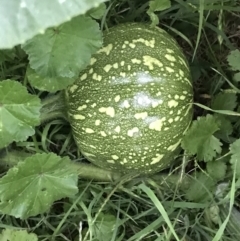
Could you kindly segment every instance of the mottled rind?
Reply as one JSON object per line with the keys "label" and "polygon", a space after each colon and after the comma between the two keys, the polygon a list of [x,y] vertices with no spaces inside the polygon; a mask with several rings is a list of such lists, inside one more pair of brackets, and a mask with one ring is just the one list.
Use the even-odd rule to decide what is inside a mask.
{"label": "mottled rind", "polygon": [[163,30],[143,24],[125,24],[112,28],[104,34],[104,47],[93,56],[89,65],[80,75],[79,79],[66,92],[66,100],[68,107],[68,113],[75,140],[80,150],[88,160],[101,167],[123,172],[136,171],[143,173],[152,173],[164,169],[173,161],[174,153],[181,141],[183,134],[188,128],[192,118],[192,101],[193,95],[191,79],[188,64],[184,55],[175,40]]}

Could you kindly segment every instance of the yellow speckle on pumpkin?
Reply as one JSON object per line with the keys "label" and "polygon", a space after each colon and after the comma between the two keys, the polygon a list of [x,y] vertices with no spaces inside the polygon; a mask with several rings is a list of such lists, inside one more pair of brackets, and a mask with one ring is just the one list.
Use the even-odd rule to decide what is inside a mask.
{"label": "yellow speckle on pumpkin", "polygon": [[105,113],[110,116],[113,117],[115,116],[115,109],[112,107],[101,107],[100,109],[99,107],[99,112],[104,113]]}

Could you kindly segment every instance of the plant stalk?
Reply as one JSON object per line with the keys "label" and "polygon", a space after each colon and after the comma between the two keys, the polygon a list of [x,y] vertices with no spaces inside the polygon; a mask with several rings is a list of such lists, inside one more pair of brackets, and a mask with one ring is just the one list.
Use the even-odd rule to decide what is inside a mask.
{"label": "plant stalk", "polygon": [[43,124],[55,119],[63,119],[67,121],[67,115],[66,108],[63,91],[62,91],[57,94],[53,95],[51,95],[42,100],[42,107],[40,113],[41,124]]}
{"label": "plant stalk", "polygon": [[[77,170],[79,178],[97,181],[108,182],[118,182],[127,175],[122,173],[103,169],[92,164],[88,164],[77,162],[72,161],[72,166],[74,170]],[[43,124],[48,122],[52,120],[61,118],[67,121],[67,115],[66,108],[63,90],[57,94],[49,96],[42,100],[41,117],[41,123]],[[168,174],[160,173],[150,176],[141,176],[133,177],[130,185],[139,183],[142,180],[151,179],[164,186],[168,187],[182,187],[187,188],[190,184],[190,179],[187,177],[180,182],[178,181],[182,178],[177,174],[166,175]],[[33,154],[22,151],[14,150],[9,151],[4,152],[6,153],[0,155],[0,172],[2,173],[8,171],[11,167],[16,166],[19,162],[23,161],[28,157],[32,156]]]}
{"label": "plant stalk", "polygon": [[[73,169],[77,171],[79,178],[89,180],[114,183],[119,181],[126,177],[126,174],[121,173],[109,170],[106,170],[96,166],[95,165],[72,161],[71,164]],[[182,188],[187,189],[190,185],[191,180],[187,175],[180,181],[181,177],[177,174],[173,174],[169,175],[164,173],[158,173],[151,176],[138,176],[132,179],[131,184],[134,185],[138,183],[143,180],[151,179],[163,187],[170,188],[175,188],[177,185],[180,189]],[[7,151],[3,154],[1,154],[0,159],[0,169],[1,173],[8,171],[11,167],[19,165],[17,163],[24,161],[28,157],[32,156],[34,154],[16,150],[10,150],[12,151]]]}

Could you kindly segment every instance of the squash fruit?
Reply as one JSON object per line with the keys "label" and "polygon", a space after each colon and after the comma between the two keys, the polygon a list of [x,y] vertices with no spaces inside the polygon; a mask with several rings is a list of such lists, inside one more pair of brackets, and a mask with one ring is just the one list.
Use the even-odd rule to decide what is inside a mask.
{"label": "squash fruit", "polygon": [[72,128],[74,138],[82,154],[92,163],[103,168],[125,173],[132,172],[138,172],[144,174],[157,172],[167,167],[174,159],[174,152],[180,144],[182,137],[192,121],[192,112],[193,91],[189,66],[181,49],[173,38],[165,31],[159,28],[140,23],[128,23],[118,25],[104,32],[103,39],[103,46],[97,53],[92,56],[90,63],[73,85],[68,88],[65,93],[69,121]]}

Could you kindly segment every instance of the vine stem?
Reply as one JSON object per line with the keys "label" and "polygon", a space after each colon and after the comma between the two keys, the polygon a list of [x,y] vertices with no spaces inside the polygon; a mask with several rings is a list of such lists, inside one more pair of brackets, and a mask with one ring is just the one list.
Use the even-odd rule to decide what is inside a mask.
{"label": "vine stem", "polygon": [[97,181],[110,182],[114,182],[118,180],[122,177],[122,174],[100,168],[96,166],[91,164],[87,164],[76,162],[72,162],[72,167],[73,165],[74,170],[77,170],[78,175],[80,178],[93,180]]}
{"label": "vine stem", "polygon": [[[164,173],[159,173],[152,175],[145,176],[141,176],[133,174],[126,174],[109,170],[103,169],[92,164],[88,164],[79,162],[72,161],[71,163],[73,170],[77,170],[78,177],[82,179],[86,179],[96,181],[115,183],[115,184],[120,182],[124,179],[130,177],[131,181],[128,185],[135,185],[143,180],[150,179],[156,182],[162,186],[162,187],[173,188],[177,187],[185,189],[189,187],[191,180],[188,176],[184,176],[182,179],[180,174],[171,174],[171,175]],[[6,171],[12,167],[17,166],[18,162],[24,161],[28,157],[32,156],[34,154],[21,151],[12,150],[0,155],[0,166],[1,172]]]}
{"label": "vine stem", "polygon": [[51,95],[42,100],[42,107],[40,113],[41,124],[43,124],[55,119],[63,119],[67,121],[67,115],[65,102],[64,98],[64,94],[62,91],[57,94],[53,95]]}
{"label": "vine stem", "polygon": [[[124,178],[126,178],[126,174],[121,173],[103,169],[92,164],[88,164],[76,162],[72,161],[71,164],[74,170],[78,170],[77,171],[79,178],[97,181],[117,183]],[[42,100],[41,117],[41,123],[43,124],[48,122],[54,119],[58,119],[60,118],[68,121],[65,102],[64,92],[62,91],[57,94],[49,96]],[[132,176],[131,184],[135,184],[142,180],[147,178],[151,178],[152,180],[167,186],[169,189],[169,186],[174,187],[179,186],[183,186],[186,188],[190,183],[188,178],[181,179],[181,175],[175,174],[168,175],[166,174],[160,173],[150,176],[141,176],[133,177],[134,173]],[[14,150],[10,150],[1,155],[0,156],[0,167],[1,171],[6,171],[12,167],[18,164],[18,162],[23,161],[28,157],[33,155],[33,154],[21,151]]]}

